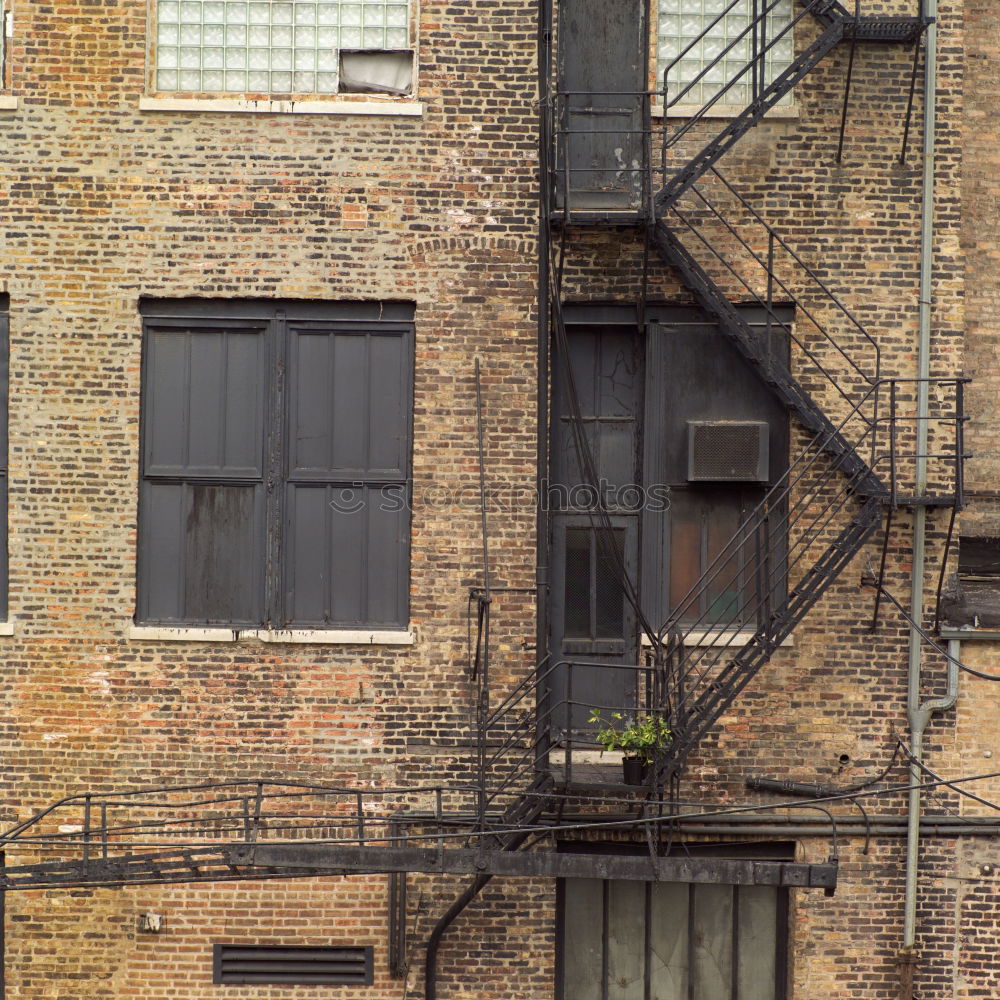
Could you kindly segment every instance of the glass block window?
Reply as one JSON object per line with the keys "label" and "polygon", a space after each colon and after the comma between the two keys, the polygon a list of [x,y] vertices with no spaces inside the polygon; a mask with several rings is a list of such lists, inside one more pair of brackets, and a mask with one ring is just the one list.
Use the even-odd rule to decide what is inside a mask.
{"label": "glass block window", "polygon": [[[668,77],[668,102],[673,102],[684,88],[691,84],[705,67],[712,66],[678,102],[684,105],[702,105],[724,90],[728,81],[737,81],[719,97],[719,105],[746,105],[752,98],[752,72],[747,68],[753,52],[754,14],[761,18],[757,28],[765,27],[765,45],[781,36],[768,50],[765,77],[770,82],[790,65],[794,57],[792,30],[792,0],[658,0],[657,66],[657,88],[662,87],[664,70],[686,49],[686,54],[670,71]],[[779,103],[790,104],[793,96],[789,93]],[[761,15],[769,7],[766,18]]]}
{"label": "glass block window", "polygon": [[408,3],[376,0],[313,2],[301,0],[157,0],[156,11],[155,89],[165,91],[282,94],[330,94],[338,92],[338,49],[387,50],[409,47]]}

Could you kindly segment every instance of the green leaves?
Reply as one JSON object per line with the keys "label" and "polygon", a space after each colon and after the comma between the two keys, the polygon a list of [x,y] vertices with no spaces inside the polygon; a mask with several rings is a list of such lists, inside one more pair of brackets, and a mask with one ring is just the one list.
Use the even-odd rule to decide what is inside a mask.
{"label": "green leaves", "polygon": [[650,765],[661,751],[668,747],[672,739],[672,733],[662,716],[656,715],[625,716],[622,712],[611,712],[609,722],[605,722],[601,709],[591,709],[589,723],[603,726],[595,734],[596,741],[604,751],[622,751],[626,757],[635,757]]}

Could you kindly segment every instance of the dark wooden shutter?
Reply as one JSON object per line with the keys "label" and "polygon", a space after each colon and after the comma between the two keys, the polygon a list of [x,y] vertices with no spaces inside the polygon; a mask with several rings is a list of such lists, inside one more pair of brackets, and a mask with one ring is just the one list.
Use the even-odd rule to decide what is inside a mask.
{"label": "dark wooden shutter", "polygon": [[409,327],[349,328],[290,323],[288,379],[288,460],[285,503],[285,626],[296,627],[339,625],[405,626],[408,615],[410,414],[411,410],[411,336]]}
{"label": "dark wooden shutter", "polygon": [[264,432],[268,380],[266,324],[229,323],[147,325],[143,425],[143,471],[140,495],[140,619],[153,622],[258,625],[264,620],[265,465]]}

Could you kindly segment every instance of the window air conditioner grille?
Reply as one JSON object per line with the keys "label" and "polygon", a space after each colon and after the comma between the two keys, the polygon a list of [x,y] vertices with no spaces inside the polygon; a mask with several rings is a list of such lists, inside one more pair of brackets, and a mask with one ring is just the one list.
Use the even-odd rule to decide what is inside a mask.
{"label": "window air conditioner grille", "polygon": [[214,944],[213,981],[217,984],[241,985],[246,984],[326,984],[367,986],[373,983],[373,949],[369,947],[338,946],[332,947],[303,946],[299,947],[248,945]]}
{"label": "window air conditioner grille", "polygon": [[768,480],[768,423],[759,421],[688,421],[688,480],[695,481],[761,482]]}

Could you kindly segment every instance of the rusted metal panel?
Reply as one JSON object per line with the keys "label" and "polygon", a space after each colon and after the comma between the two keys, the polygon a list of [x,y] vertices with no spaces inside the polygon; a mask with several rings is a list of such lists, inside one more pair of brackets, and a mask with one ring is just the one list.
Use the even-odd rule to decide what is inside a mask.
{"label": "rusted metal panel", "polygon": [[642,116],[643,100],[638,94],[645,91],[645,0],[567,0],[560,4],[559,43],[559,90],[568,95],[560,108],[565,118],[556,125],[565,132],[560,152],[569,162],[569,207],[581,209],[636,207],[641,190],[643,155]]}

